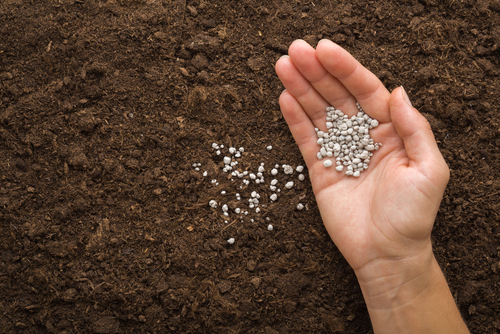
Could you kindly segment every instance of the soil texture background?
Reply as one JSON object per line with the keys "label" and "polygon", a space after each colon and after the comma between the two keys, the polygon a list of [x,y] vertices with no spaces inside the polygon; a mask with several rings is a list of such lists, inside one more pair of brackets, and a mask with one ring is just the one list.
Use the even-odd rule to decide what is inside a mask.
{"label": "soil texture background", "polygon": [[[314,46],[323,37],[338,42],[378,76],[390,90],[403,84],[415,106],[429,119],[442,153],[450,167],[451,177],[432,233],[435,253],[471,333],[500,333],[500,229],[499,225],[500,175],[500,4],[498,0],[388,0],[240,1],[218,0],[1,0],[0,9],[0,333],[371,333],[371,326],[356,277],[324,230],[308,178],[299,182],[297,173],[283,174],[282,163],[295,167],[304,163],[279,110],[278,98],[283,88],[274,71],[274,64],[294,39],[302,38]],[[263,162],[265,183],[244,185],[240,179],[222,171],[222,160],[232,146],[245,148],[236,168],[255,173]],[[269,201],[270,170],[279,163],[279,201]],[[259,214],[247,206],[252,190],[260,194]],[[219,156],[212,147],[213,142],[225,145]],[[230,217],[223,216],[221,205],[229,205]],[[215,210],[208,205],[212,198],[219,203]],[[235,215],[237,206],[249,214]],[[289,190],[283,186],[288,180],[295,183]],[[306,207],[297,211],[298,202]]]}

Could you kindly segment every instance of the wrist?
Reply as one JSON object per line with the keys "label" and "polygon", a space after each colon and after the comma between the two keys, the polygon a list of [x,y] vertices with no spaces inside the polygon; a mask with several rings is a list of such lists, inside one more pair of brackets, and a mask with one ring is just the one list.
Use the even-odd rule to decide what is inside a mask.
{"label": "wrist", "polygon": [[419,252],[405,257],[389,259],[376,259],[355,271],[366,303],[369,310],[374,309],[387,310],[397,308],[410,302],[426,291],[436,280],[442,273],[432,251],[430,240]]}
{"label": "wrist", "polygon": [[356,272],[372,323],[374,334],[396,334],[436,333],[443,334],[468,334],[469,332],[461,317],[445,278],[431,250],[417,255],[396,261],[385,261],[370,263],[371,268],[367,267],[360,271]]}

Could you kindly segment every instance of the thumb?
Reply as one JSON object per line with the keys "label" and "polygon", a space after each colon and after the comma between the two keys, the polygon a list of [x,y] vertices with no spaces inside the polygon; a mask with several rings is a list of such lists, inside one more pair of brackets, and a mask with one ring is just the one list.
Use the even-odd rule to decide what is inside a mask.
{"label": "thumb", "polygon": [[[403,140],[406,152],[411,162],[415,163],[418,169],[426,176],[434,179],[440,170],[444,174],[448,173],[448,168],[440,152],[429,123],[422,114],[419,113],[412,105],[403,87],[402,86],[397,88],[391,93],[389,105],[392,122],[398,134]],[[446,176],[446,183],[448,179]]]}

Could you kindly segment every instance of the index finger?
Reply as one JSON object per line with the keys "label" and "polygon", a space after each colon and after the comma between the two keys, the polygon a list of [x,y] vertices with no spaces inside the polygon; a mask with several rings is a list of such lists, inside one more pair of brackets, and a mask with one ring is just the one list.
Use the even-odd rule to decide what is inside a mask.
{"label": "index finger", "polygon": [[367,114],[381,122],[390,122],[389,102],[390,96],[389,92],[378,78],[370,71],[364,67],[348,52],[336,44],[328,40],[323,40],[318,43],[316,49],[317,57],[328,72],[342,83],[356,99]]}

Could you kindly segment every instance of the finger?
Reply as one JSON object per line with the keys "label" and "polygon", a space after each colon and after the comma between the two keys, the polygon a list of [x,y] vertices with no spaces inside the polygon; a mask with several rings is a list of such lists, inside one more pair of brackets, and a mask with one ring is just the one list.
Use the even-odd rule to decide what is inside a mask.
{"label": "finger", "polygon": [[403,87],[399,87],[392,92],[390,99],[390,112],[393,124],[398,134],[403,140],[406,152],[411,162],[415,163],[418,169],[431,180],[441,180],[446,184],[448,180],[448,169],[435,140],[431,127],[425,117],[412,107],[407,95]]}
{"label": "finger", "polygon": [[287,89],[281,95],[279,99],[280,106],[284,117],[295,140],[300,150],[305,162],[309,169],[310,169],[313,164],[318,161],[317,154],[318,149],[316,132],[313,124],[301,105]]}
{"label": "finger", "polygon": [[322,130],[326,130],[326,107],[329,106],[328,102],[320,95],[303,75],[298,70],[288,56],[284,56],[278,60],[275,68],[278,76],[287,90],[288,94],[292,95],[301,106],[314,125]]}
{"label": "finger", "polygon": [[343,111],[347,115],[351,116],[358,112],[356,105],[356,101],[353,96],[340,81],[329,73],[317,58],[315,49],[306,42],[302,40],[296,40],[290,45],[288,52],[293,63],[306,80],[308,80],[318,93],[332,106]]}
{"label": "finger", "polygon": [[348,52],[333,42],[326,40],[321,40],[317,46],[316,53],[319,60],[328,72],[339,80],[360,104],[366,113],[380,122],[390,122],[389,105],[389,100],[390,94],[380,80],[371,72],[364,67]]}

